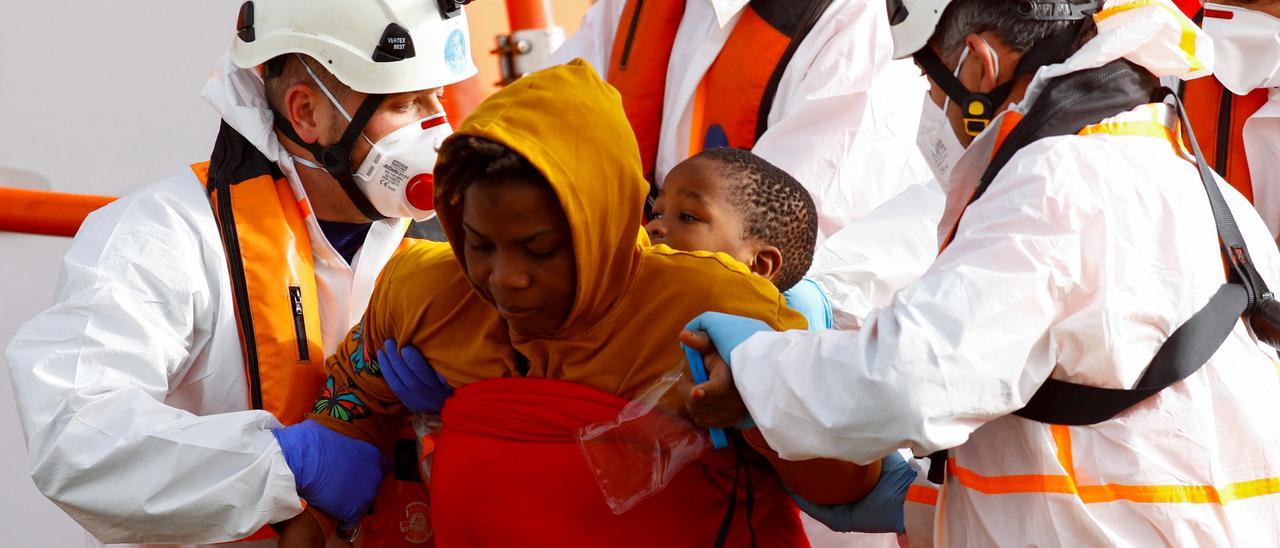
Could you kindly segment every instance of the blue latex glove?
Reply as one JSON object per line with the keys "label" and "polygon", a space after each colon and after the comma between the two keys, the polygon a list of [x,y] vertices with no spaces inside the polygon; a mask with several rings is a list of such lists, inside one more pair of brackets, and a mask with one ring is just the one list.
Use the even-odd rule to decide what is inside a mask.
{"label": "blue latex glove", "polygon": [[301,423],[272,431],[295,478],[299,495],[310,504],[348,524],[357,523],[374,499],[388,464],[377,448],[365,442],[348,437],[328,429],[313,420],[308,420]]}
{"label": "blue latex glove", "polygon": [[900,454],[895,452],[883,458],[881,475],[875,488],[861,500],[851,504],[828,506],[814,504],[792,495],[800,509],[834,531],[872,533],[904,533],[904,505],[908,489],[917,476],[917,472],[909,466]]}
{"label": "blue latex glove", "polygon": [[717,351],[727,364],[731,366],[730,356],[733,350],[753,334],[763,331],[774,331],[770,326],[762,321],[756,319],[716,312],[704,312],[685,325],[685,329],[692,332],[705,331],[709,336]]}
{"label": "blue latex glove", "polygon": [[810,331],[818,331],[832,328],[834,324],[832,308],[829,300],[818,284],[812,280],[805,278],[784,293],[787,305],[803,315],[808,322]]}
{"label": "blue latex glove", "polygon": [[393,338],[385,342],[383,349],[377,351],[376,355],[385,379],[392,391],[412,413],[439,413],[446,399],[452,395],[454,390],[434,369],[416,347],[409,345],[397,350],[397,343]]}

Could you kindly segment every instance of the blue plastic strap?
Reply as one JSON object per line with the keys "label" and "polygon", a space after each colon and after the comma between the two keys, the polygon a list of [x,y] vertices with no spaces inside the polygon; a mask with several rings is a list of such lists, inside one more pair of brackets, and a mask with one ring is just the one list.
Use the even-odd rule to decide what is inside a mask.
{"label": "blue plastic strap", "polygon": [[[692,376],[695,384],[701,384],[707,382],[709,378],[702,356],[699,352],[683,344],[680,344],[687,358]],[[712,442],[714,448],[719,449],[726,448],[728,444],[726,435],[723,428],[711,428],[709,431]]]}

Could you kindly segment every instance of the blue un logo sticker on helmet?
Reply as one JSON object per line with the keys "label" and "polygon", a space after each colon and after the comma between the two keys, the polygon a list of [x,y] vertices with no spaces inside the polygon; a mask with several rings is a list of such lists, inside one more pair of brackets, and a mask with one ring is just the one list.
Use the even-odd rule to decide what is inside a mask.
{"label": "blue un logo sticker on helmet", "polygon": [[456,29],[451,32],[446,41],[444,49],[444,54],[445,62],[453,72],[460,74],[465,73],[468,67],[467,58],[469,54],[467,46],[466,38],[462,30]]}

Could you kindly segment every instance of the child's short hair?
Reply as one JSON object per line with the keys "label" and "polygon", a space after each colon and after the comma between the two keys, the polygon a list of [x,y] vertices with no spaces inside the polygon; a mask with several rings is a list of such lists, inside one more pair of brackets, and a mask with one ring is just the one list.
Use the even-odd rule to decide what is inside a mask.
{"label": "child's short hair", "polygon": [[794,177],[760,157],[746,150],[731,148],[712,148],[704,151],[693,157],[714,162],[722,166],[721,174],[733,185],[725,190],[733,207],[741,214],[745,229],[745,236],[779,248],[783,258],[783,267],[774,284],[784,292],[800,281],[811,265],[816,244],[818,223],[816,207],[809,193]]}

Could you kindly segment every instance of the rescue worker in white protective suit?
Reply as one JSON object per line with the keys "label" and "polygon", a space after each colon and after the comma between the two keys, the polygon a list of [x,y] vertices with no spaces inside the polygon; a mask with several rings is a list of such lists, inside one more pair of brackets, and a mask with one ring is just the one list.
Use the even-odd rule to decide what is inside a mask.
{"label": "rescue worker in white protective suit", "polygon": [[[1242,140],[1235,150],[1227,148],[1226,155],[1243,156],[1247,169],[1226,177],[1238,188],[1246,188],[1259,212],[1274,237],[1280,240],[1280,112],[1280,0],[1225,0],[1204,3],[1202,27],[1213,38],[1216,56],[1214,72],[1216,77],[1233,97],[1228,100],[1235,104],[1228,111],[1251,112],[1241,125],[1232,116],[1230,123],[1218,128],[1226,134],[1222,139]],[[1201,112],[1222,108],[1222,100],[1215,104],[1204,105]],[[1221,112],[1215,112],[1219,120],[1223,120]]]}
{"label": "rescue worker in white protective suit", "polygon": [[[1167,0],[1110,0],[1099,6],[1077,0],[890,0],[896,57],[913,56],[931,78],[937,123],[921,124],[942,149],[964,149],[951,173],[939,174],[949,199],[938,237],[945,246],[930,270],[854,331],[773,333],[754,320],[706,312],[690,323],[690,331],[705,330],[720,355],[708,354],[711,379],[690,406],[696,419],[701,406],[739,404],[784,458],[835,457],[866,464],[904,446],[920,456],[935,454],[929,476],[943,482],[937,490],[890,477],[896,497],[871,496],[878,504],[829,509],[828,524],[857,528],[868,520],[905,530],[912,545],[1264,545],[1280,536],[1280,450],[1280,381],[1275,350],[1260,340],[1257,302],[1275,304],[1263,286],[1280,284],[1280,258],[1265,226],[1248,202],[1184,149],[1178,113],[1158,89],[1157,76],[1200,77],[1212,67],[1212,42]],[[1215,229],[1215,209],[1233,214],[1239,233]],[[1184,338],[1206,324],[1216,322],[1217,338]],[[1061,395],[1065,391],[1091,396],[1046,403],[1039,393]],[[694,332],[681,338],[708,351],[709,342]],[[1185,347],[1163,345],[1178,336]],[[1211,210],[1209,195],[1225,203]]]}
{"label": "rescue worker in white protective suit", "polygon": [[870,310],[884,304],[894,291],[917,278],[936,257],[935,229],[944,201],[925,163],[914,144],[925,81],[909,62],[892,60],[892,45],[883,2],[876,0],[685,0],[681,1],[599,0],[588,10],[578,30],[549,59],[556,64],[582,57],[619,90],[639,144],[646,174],[658,192],[669,169],[707,147],[726,146],[748,149],[795,176],[810,191],[819,212],[819,242],[809,277],[787,294],[792,305],[823,319],[824,326],[856,327]]}
{"label": "rescue worker in white protective suit", "polygon": [[382,479],[377,449],[300,421],[324,386],[323,362],[363,313],[380,270],[400,244],[410,219],[430,216],[435,148],[450,132],[439,100],[442,87],[473,75],[466,18],[454,3],[398,0],[253,0],[242,5],[233,45],[202,92],[224,120],[211,160],[124,197],[87,217],[66,257],[54,305],[21,327],[7,351],[20,417],[27,437],[31,476],[41,491],[102,542],[211,543],[262,537],[258,545],[276,545],[270,526],[299,514],[307,502],[350,522],[360,518]]}

